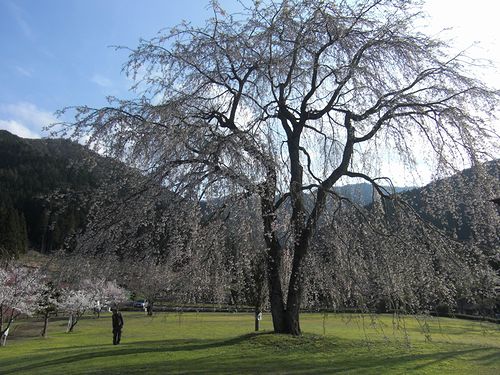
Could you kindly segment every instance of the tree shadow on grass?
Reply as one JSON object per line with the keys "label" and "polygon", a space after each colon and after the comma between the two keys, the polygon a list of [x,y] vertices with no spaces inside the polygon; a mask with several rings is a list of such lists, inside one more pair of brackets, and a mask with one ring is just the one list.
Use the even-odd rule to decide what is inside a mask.
{"label": "tree shadow on grass", "polygon": [[[235,373],[246,374],[312,374],[316,375],[345,373],[352,374],[383,374],[391,371],[420,374],[423,368],[466,355],[485,351],[493,348],[475,348],[469,349],[414,355],[409,354],[387,357],[382,355],[374,357],[368,354],[364,357],[356,356],[347,357],[343,356],[337,357],[338,353],[322,358],[308,356],[306,352],[302,357],[289,358],[286,354],[263,358],[256,353],[221,360],[215,357],[184,360],[175,360],[159,365],[148,373],[157,374],[177,372],[193,374],[231,374]],[[134,373],[133,368],[126,368],[130,373]]]}
{"label": "tree shadow on grass", "polygon": [[[335,345],[330,341],[323,343],[321,338],[307,337],[305,340],[258,333],[252,333],[225,340],[181,339],[124,343],[119,346],[103,345],[51,349],[58,358],[47,360],[47,352],[34,357],[30,355],[29,362],[19,363],[19,359],[2,362],[2,374],[14,374],[20,372],[49,372],[68,365],[95,359],[103,359],[109,365],[105,368],[86,368],[84,364],[75,368],[84,373],[93,373],[112,374],[137,373],[146,370],[148,374],[178,373],[201,374],[222,373],[265,374],[284,373],[288,374],[381,373],[388,369],[420,373],[424,368],[464,356],[474,357],[470,360],[486,365],[495,365],[499,348],[487,347],[478,347],[435,352],[422,354],[407,352],[385,354],[374,351],[361,351],[354,355],[338,352],[344,346],[335,339]],[[111,357],[116,359],[123,356],[159,353],[184,352],[193,352],[192,355],[170,356],[164,359],[153,355],[150,362],[144,357],[144,363],[113,367]],[[275,343],[285,342],[284,347],[276,347]],[[315,339],[317,346],[311,349],[310,345]],[[219,351],[232,346],[237,348]],[[477,357],[478,352],[483,356]]]}
{"label": "tree shadow on grass", "polygon": [[[120,344],[119,346],[103,345],[63,348],[62,351],[69,351],[73,352],[76,349],[103,348],[96,350],[86,350],[77,354],[66,355],[57,359],[50,360],[46,360],[47,354],[40,354],[36,358],[30,357],[34,362],[26,365],[14,366],[20,362],[18,358],[8,361],[2,361],[2,374],[14,374],[21,371],[28,371],[45,367],[63,365],[86,360],[105,357],[112,357],[144,354],[148,353],[161,352],[194,351],[216,348],[221,348],[238,344],[247,340],[251,337],[255,336],[255,332],[250,334],[242,335],[231,339],[222,341],[218,340],[196,340],[200,343],[193,343],[193,339],[187,340],[144,341],[138,341],[131,343]],[[12,369],[7,368],[14,365]],[[54,351],[54,349],[49,350]]]}
{"label": "tree shadow on grass", "polygon": [[[494,351],[498,353],[498,348],[486,347],[482,347],[480,348],[474,348],[458,350],[421,354],[408,354],[398,358],[392,358],[387,360],[387,365],[397,365],[399,361],[400,364],[407,363],[406,369],[414,371],[417,373],[421,373],[423,369],[437,365],[440,363],[455,359],[459,357],[478,354],[487,351]],[[476,362],[480,358],[474,358],[469,360]]]}
{"label": "tree shadow on grass", "polygon": [[476,359],[476,361],[485,365],[490,365],[490,366],[494,364],[499,368],[500,368],[500,350],[496,349],[498,350],[492,352],[492,353],[485,354],[482,356]]}
{"label": "tree shadow on grass", "polygon": [[249,352],[231,353],[230,357],[225,354],[212,354],[194,358],[170,358],[152,363],[146,363],[119,368],[110,368],[94,371],[95,374],[134,374],[147,370],[148,374],[180,373],[185,374],[235,374],[309,374],[320,375],[345,373],[350,374],[365,374],[388,373],[389,371],[420,374],[424,366],[414,366],[424,360],[428,366],[447,360],[476,352],[483,349],[469,349],[438,353],[433,353],[415,356],[411,355],[396,356],[389,358],[381,356],[374,358],[369,356],[362,358],[358,357],[340,358],[333,355],[329,358],[319,358],[311,357],[306,354],[299,358],[291,358],[284,353],[273,356],[262,357],[259,352]]}

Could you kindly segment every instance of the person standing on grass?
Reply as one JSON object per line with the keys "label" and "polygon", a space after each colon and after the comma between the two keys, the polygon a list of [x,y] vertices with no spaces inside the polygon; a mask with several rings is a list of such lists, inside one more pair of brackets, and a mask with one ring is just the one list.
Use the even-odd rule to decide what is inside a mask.
{"label": "person standing on grass", "polygon": [[113,345],[116,345],[120,343],[122,327],[123,327],[124,323],[122,315],[115,306],[112,310],[112,316],[113,338]]}

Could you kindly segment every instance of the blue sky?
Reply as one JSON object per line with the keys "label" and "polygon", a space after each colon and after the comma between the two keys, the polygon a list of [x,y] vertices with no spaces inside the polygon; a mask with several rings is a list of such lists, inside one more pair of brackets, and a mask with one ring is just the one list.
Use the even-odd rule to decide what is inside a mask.
{"label": "blue sky", "polygon": [[152,38],[160,29],[188,20],[194,23],[200,23],[210,15],[207,6],[208,0],[43,0],[0,0],[0,128],[13,131],[22,136],[35,137],[46,134],[41,131],[43,124],[54,120],[53,112],[66,106],[86,104],[93,106],[105,105],[105,96],[114,95],[122,97],[129,95],[128,89],[131,83],[120,70],[127,58],[127,51],[117,51],[109,46],[116,45],[134,47],[138,44],[139,38]]}
{"label": "blue sky", "polygon": [[[105,96],[112,95],[120,97],[130,96],[128,89],[131,83],[120,71],[127,58],[126,51],[117,51],[108,46],[117,45],[135,47],[140,37],[147,38],[153,37],[162,28],[174,25],[185,19],[198,24],[211,15],[207,8],[208,0],[0,0],[0,129],[6,129],[25,137],[36,137],[47,135],[42,130],[43,126],[55,120],[53,112],[66,106],[87,104],[93,106],[105,105]],[[426,8],[432,17],[429,22],[433,31],[449,26],[455,27],[450,33],[462,49],[476,40],[484,43],[481,52],[484,56],[500,61],[497,39],[497,10],[494,2],[489,0],[462,1],[454,0],[428,0]],[[238,8],[236,0],[221,1],[229,10]],[[491,80],[500,84],[497,73]]]}

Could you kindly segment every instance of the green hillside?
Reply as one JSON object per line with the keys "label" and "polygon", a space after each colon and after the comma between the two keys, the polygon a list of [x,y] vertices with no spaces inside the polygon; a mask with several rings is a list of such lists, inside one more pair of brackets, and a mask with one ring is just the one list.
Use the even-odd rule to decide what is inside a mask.
{"label": "green hillside", "polygon": [[87,208],[86,204],[89,193],[103,181],[105,168],[109,165],[109,161],[88,150],[79,144],[64,139],[23,139],[1,129],[0,134],[0,247],[4,253],[17,255],[26,251],[30,247],[45,253],[61,247],[66,237],[83,226],[86,218]]}

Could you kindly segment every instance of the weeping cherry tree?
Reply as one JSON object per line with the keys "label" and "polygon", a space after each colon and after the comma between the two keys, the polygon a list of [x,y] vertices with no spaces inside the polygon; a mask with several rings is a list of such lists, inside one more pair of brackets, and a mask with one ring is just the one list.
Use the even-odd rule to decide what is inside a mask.
{"label": "weeping cherry tree", "polygon": [[[371,184],[380,196],[390,198],[383,186],[392,175],[381,174],[380,160],[388,157],[411,173],[417,174],[416,167],[424,151],[439,174],[486,160],[498,150],[498,132],[490,120],[498,101],[498,93],[471,75],[475,62],[463,53],[451,55],[447,43],[418,31],[415,23],[422,16],[417,0],[317,0],[257,1],[243,2],[241,13],[229,14],[212,0],[213,15],[202,27],[183,22],[132,50],[125,71],[137,81],[138,99],[113,101],[105,108],[77,107],[75,122],[60,125],[60,134],[88,140],[90,146],[140,169],[161,184],[190,199],[222,199],[229,196],[258,197],[266,252],[266,270],[271,310],[275,333],[301,334],[299,319],[308,255],[329,194],[336,196],[335,187],[346,182],[363,180]],[[278,227],[288,225],[288,240],[281,239]],[[282,264],[284,254],[291,260],[284,278]]]}

